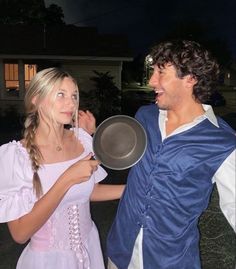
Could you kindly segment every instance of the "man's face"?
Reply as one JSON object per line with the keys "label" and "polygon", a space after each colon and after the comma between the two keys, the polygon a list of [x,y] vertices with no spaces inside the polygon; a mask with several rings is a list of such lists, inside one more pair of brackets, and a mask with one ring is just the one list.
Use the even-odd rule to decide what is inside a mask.
{"label": "man's face", "polygon": [[159,68],[156,64],[154,67],[154,71],[153,74],[150,79],[149,84],[152,88],[153,87],[156,94],[156,102],[159,108],[165,110],[173,110],[177,109],[183,105],[185,101],[187,96],[186,95],[187,93],[185,89],[185,82],[186,78],[178,78],[175,67],[174,66],[170,64],[166,64],[163,68]]}

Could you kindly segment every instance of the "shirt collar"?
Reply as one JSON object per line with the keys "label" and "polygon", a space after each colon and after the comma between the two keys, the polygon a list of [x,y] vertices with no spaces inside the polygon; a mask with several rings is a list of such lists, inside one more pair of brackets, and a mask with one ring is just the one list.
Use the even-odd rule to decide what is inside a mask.
{"label": "shirt collar", "polygon": [[205,114],[203,116],[209,120],[212,124],[219,128],[218,122],[213,110],[211,106],[210,105],[202,104],[203,108],[205,112]]}
{"label": "shirt collar", "polygon": [[[204,114],[199,117],[198,117],[194,120],[198,119],[207,118],[211,123],[217,127],[219,127],[217,119],[211,106],[210,105],[202,104],[203,108],[205,112]],[[164,110],[159,109],[161,117],[165,120],[167,120],[167,112],[168,111]]]}

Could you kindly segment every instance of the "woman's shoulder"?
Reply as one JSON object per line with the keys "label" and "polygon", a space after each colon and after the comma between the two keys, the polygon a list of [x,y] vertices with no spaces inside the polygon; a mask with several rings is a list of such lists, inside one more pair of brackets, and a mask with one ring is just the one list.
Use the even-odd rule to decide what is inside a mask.
{"label": "woman's shoulder", "polygon": [[83,141],[87,141],[92,142],[92,136],[88,133],[82,128],[73,128],[72,131],[73,129],[74,133],[79,140]]}
{"label": "woman's shoulder", "polygon": [[0,148],[0,156],[3,157],[5,158],[3,159],[10,158],[17,154],[21,154],[25,156],[27,156],[27,152],[25,148],[23,146],[22,141],[18,141],[14,140],[7,143],[1,145]]}
{"label": "woman's shoulder", "polygon": [[30,168],[30,162],[29,157],[27,151],[23,146],[21,142],[22,141],[16,141],[14,140],[10,142],[0,146],[0,167],[2,176],[7,176],[5,175],[10,174],[11,171],[25,169],[26,166]]}
{"label": "woman's shoulder", "polygon": [[83,129],[81,128],[74,128],[73,130],[75,134],[75,135],[80,142],[84,148],[85,152],[90,153],[88,152],[93,152],[92,141],[92,136]]}
{"label": "woman's shoulder", "polygon": [[0,169],[1,173],[0,188],[0,222],[6,222],[17,218],[30,211],[32,208],[35,198],[33,190],[32,179],[33,175],[29,158],[26,150],[23,146],[20,141],[11,141],[11,142],[4,144],[0,146]]}

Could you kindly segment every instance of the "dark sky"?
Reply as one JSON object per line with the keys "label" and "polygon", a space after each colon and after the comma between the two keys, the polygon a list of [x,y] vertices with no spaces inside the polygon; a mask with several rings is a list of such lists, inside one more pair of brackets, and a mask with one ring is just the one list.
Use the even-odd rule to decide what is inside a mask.
{"label": "dark sky", "polygon": [[195,39],[200,40],[208,40],[214,43],[216,47],[219,43],[219,50],[228,50],[231,55],[236,59],[236,0],[167,0],[94,0],[45,0],[46,5],[54,3],[62,7],[65,15],[65,22],[68,24],[74,24],[78,26],[96,26],[101,33],[122,33],[127,35],[130,45],[137,54],[146,51],[155,42],[172,36],[177,37],[187,33]]}

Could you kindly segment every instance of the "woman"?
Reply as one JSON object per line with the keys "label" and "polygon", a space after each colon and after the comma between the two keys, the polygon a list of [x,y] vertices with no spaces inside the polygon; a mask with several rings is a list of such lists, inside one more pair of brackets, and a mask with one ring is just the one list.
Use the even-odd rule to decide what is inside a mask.
{"label": "woman", "polygon": [[24,243],[31,239],[21,255],[17,264],[17,269],[38,269],[42,268],[73,269],[104,269],[104,264],[97,230],[90,216],[89,200],[97,201],[119,199],[123,190],[123,185],[103,185],[98,183],[106,177],[106,173],[99,165],[98,160],[91,160],[92,154],[92,137],[82,129],[75,127],[70,130],[64,128],[64,125],[78,122],[76,118],[78,114],[78,88],[74,79],[67,73],[55,68],[50,68],[38,72],[30,83],[25,96],[26,117],[24,135],[22,141],[13,141],[0,147],[0,168],[1,172],[0,189],[0,222],[7,222],[11,234],[14,240],[19,243]]}

